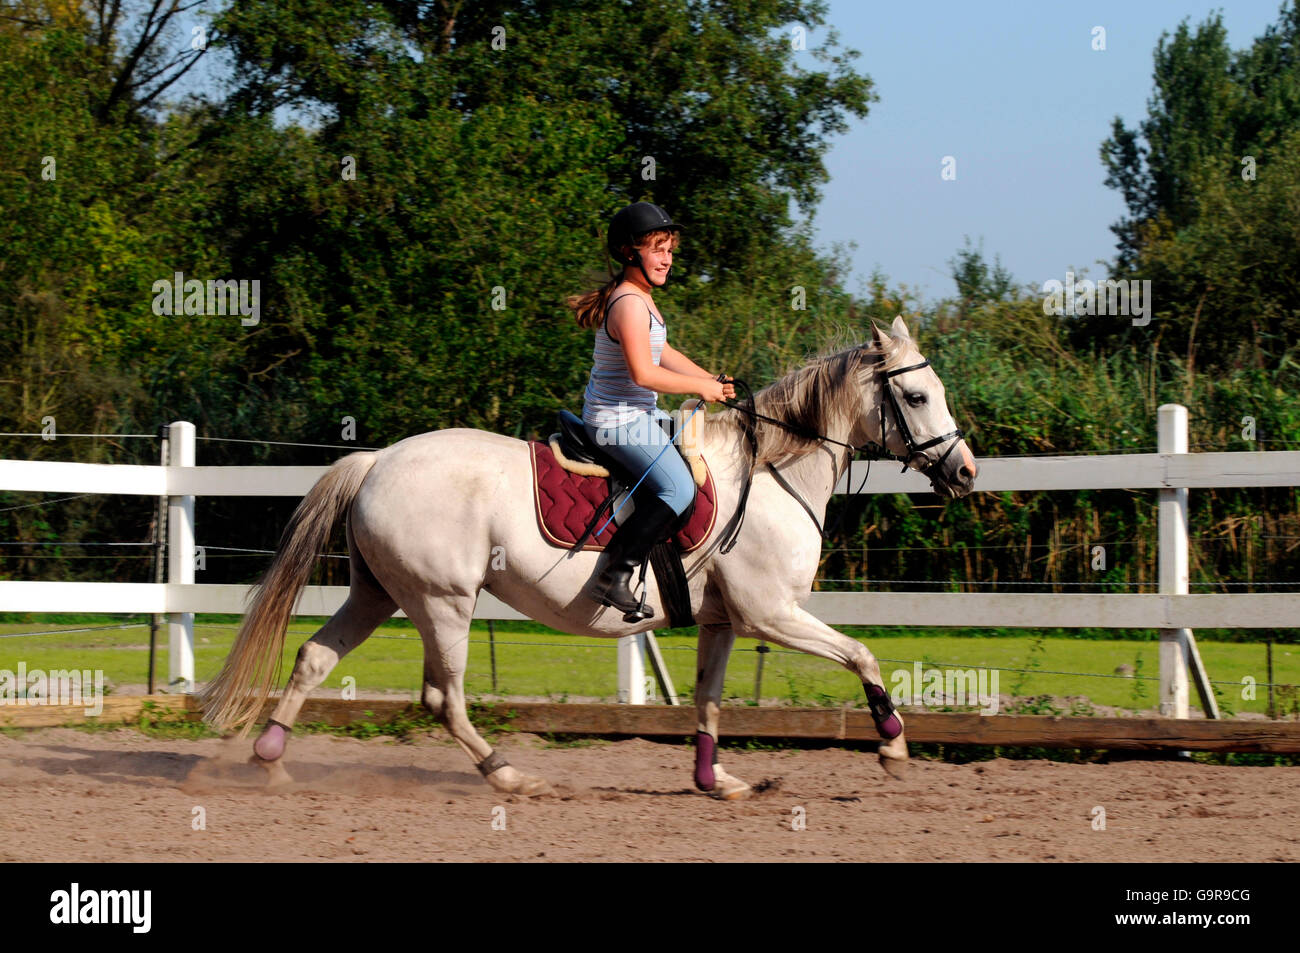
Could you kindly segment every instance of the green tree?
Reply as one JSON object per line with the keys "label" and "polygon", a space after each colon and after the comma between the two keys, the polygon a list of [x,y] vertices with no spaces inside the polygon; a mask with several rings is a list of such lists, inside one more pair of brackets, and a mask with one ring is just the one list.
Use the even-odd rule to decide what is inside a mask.
{"label": "green tree", "polygon": [[1155,51],[1154,90],[1146,118],[1133,130],[1117,118],[1101,152],[1108,184],[1122,193],[1128,214],[1113,227],[1119,241],[1117,267],[1129,277],[1152,280],[1156,323],[1141,332],[1111,317],[1081,321],[1078,340],[1114,342],[1155,333],[1161,347],[1182,356],[1188,366],[1280,365],[1300,328],[1300,291],[1295,281],[1300,241],[1292,224],[1300,203],[1300,179],[1296,177],[1295,151],[1300,125],[1300,5],[1293,0],[1279,12],[1279,20],[1242,52],[1230,51],[1220,14],[1193,29],[1184,21],[1171,36],[1163,36]]}
{"label": "green tree", "polygon": [[977,247],[972,245],[967,236],[963,246],[949,263],[963,313],[981,304],[1006,300],[1013,298],[1016,288],[1012,274],[1002,266],[1000,257],[996,256],[991,266],[984,257],[982,239]]}

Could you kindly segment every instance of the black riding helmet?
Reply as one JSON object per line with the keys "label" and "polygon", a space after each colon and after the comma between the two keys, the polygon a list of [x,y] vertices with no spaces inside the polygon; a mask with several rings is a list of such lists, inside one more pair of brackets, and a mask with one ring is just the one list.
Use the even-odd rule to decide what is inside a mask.
{"label": "black riding helmet", "polygon": [[[640,268],[648,284],[652,284],[646,272],[639,252],[635,246],[636,239],[650,232],[662,230],[681,231],[682,226],[674,222],[662,207],[648,202],[637,202],[622,208],[611,220],[607,234],[607,247],[612,257],[622,265],[635,264]],[[631,256],[625,257],[622,250],[625,245],[631,248]]]}

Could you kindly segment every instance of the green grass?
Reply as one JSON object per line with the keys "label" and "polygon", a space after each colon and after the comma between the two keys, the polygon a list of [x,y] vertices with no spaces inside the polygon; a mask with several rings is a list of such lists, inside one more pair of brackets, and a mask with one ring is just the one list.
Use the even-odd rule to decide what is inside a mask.
{"label": "green grass", "polygon": [[[1110,675],[1124,663],[1146,676],[1158,675],[1158,643],[1148,637],[1103,640],[1021,630],[991,634],[989,629],[951,630],[841,628],[842,632],[862,638],[880,660],[887,686],[893,688],[892,673],[920,661],[924,667],[1027,669],[1031,672],[999,671],[999,692],[1029,698],[1019,710],[1071,714],[1071,708],[1031,699],[1044,696],[1085,696],[1094,704],[1139,710],[1156,706],[1157,680],[1046,674],[1054,671]],[[616,641],[563,635],[534,623],[496,623],[498,695],[566,700],[577,695],[613,700],[616,692]],[[144,684],[148,661],[148,627],[0,639],[0,669],[15,670],[21,660],[30,669],[102,669],[111,684]],[[404,620],[393,620],[342,661],[317,694],[339,693],[350,676],[358,690],[404,692],[416,700],[422,671],[422,647],[416,630]],[[763,696],[794,705],[833,706],[862,703],[863,696],[856,678],[830,661],[774,648],[765,658]],[[1228,713],[1266,711],[1267,689],[1259,687],[1253,700],[1241,698],[1241,678],[1251,676],[1262,686],[1266,681],[1264,644],[1200,640],[1201,655],[1218,688],[1221,707]],[[233,616],[200,616],[195,627],[196,676],[203,682],[216,674],[232,644],[239,620]],[[695,676],[694,630],[660,632],[659,641],[678,693],[689,696]],[[739,639],[728,667],[725,697],[752,702],[757,654],[752,641]],[[487,623],[476,623],[471,634],[467,690],[472,697],[492,694]],[[48,617],[0,624],[0,634],[112,624],[112,618],[102,616]],[[1300,645],[1274,645],[1275,681],[1293,686],[1300,683]],[[290,627],[282,660],[284,676],[290,672],[296,650],[325,620],[300,618]],[[165,686],[167,667],[166,628],[159,632],[158,685]],[[1296,715],[1295,689],[1279,693],[1279,709]],[[1074,713],[1088,714],[1083,704]]]}

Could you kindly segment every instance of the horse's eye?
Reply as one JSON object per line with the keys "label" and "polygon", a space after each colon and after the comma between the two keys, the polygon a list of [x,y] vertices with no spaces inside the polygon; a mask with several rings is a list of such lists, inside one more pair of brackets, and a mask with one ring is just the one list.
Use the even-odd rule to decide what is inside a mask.
{"label": "horse's eye", "polygon": [[927,399],[926,394],[919,392],[908,392],[905,398],[909,405],[915,407],[920,406],[926,403]]}

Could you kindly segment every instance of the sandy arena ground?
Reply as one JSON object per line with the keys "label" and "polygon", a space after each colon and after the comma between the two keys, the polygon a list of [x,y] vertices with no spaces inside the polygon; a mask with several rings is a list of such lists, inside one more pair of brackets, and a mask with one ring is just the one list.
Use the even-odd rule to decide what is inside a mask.
{"label": "sandy arena ground", "polygon": [[[841,750],[723,751],[723,766],[761,790],[746,802],[719,802],[693,791],[691,748],[637,739],[579,747],[548,747],[532,736],[509,737],[498,746],[518,768],[548,777],[557,795],[533,800],[500,797],[482,782],[457,747],[432,734],[407,742],[295,735],[285,759],[295,783],[276,791],[265,790],[262,769],[246,764],[251,741],[153,739],[132,730],[90,733],[67,729],[47,729],[0,739],[0,861],[862,861],[1300,861],[1300,768],[1224,767],[1148,760],[1082,765],[1006,760],[960,765],[914,760],[906,781],[889,779],[872,753]],[[1093,830],[1093,807],[1105,808],[1106,830]],[[201,807],[207,829],[192,829]]]}

